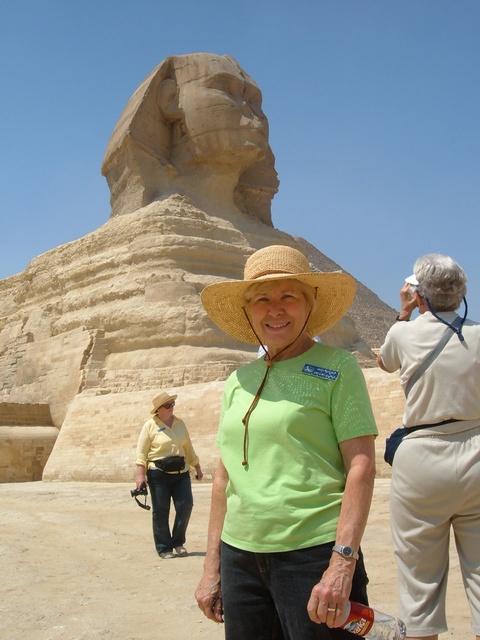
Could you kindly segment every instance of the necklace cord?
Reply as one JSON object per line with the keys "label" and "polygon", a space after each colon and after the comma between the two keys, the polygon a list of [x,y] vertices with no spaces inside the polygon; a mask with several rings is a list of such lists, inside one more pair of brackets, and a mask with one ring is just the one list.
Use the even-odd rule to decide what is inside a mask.
{"label": "necklace cord", "polygon": [[[247,450],[248,436],[248,429],[250,417],[258,403],[262,392],[266,384],[267,378],[274,359],[281,355],[286,350],[292,346],[300,337],[306,328],[313,310],[313,305],[312,305],[300,332],[294,340],[272,357],[271,358],[268,350],[261,340],[254,328],[244,305],[242,308],[248,323],[261,346],[265,350],[266,356],[266,368],[264,376],[251,404],[244,417],[242,420],[244,427],[243,450],[243,459],[242,464],[245,468],[248,464]],[[317,288],[315,288],[315,299],[317,294]]]}

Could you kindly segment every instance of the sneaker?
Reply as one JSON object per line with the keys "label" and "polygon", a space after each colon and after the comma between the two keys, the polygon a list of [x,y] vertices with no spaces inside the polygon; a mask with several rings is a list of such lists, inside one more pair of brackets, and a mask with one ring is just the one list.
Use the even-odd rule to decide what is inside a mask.
{"label": "sneaker", "polygon": [[178,556],[183,557],[187,556],[189,554],[184,546],[178,546],[180,547],[176,547],[175,550]]}
{"label": "sneaker", "polygon": [[175,558],[175,554],[171,551],[166,551],[159,554],[159,556],[163,559],[170,559]]}

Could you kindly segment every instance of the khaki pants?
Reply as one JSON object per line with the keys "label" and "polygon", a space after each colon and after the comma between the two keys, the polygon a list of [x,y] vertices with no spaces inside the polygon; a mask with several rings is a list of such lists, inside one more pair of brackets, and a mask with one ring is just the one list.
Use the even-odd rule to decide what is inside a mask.
{"label": "khaki pants", "polygon": [[457,424],[445,427],[416,432],[404,440],[397,451],[393,466],[390,501],[392,534],[398,570],[400,609],[400,617],[407,625],[407,635],[418,636],[439,634],[447,631],[445,600],[448,575],[450,531],[453,529],[461,570],[471,612],[473,633],[480,636],[480,426],[464,430]]}

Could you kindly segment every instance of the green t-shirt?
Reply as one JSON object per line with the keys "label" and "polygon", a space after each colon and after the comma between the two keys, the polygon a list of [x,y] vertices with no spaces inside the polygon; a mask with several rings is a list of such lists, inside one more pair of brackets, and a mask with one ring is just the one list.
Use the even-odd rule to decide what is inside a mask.
{"label": "green t-shirt", "polygon": [[225,385],[218,438],[222,461],[229,475],[227,487],[227,510],[221,540],[240,549],[256,552],[277,552],[309,547],[334,540],[345,483],[345,472],[338,443],[359,436],[378,434],[363,374],[355,358],[348,352],[322,344],[316,344],[300,356],[273,364],[258,403],[249,420],[247,446],[248,465],[243,466],[244,417],[263,379],[266,363],[262,358],[240,368],[230,376]]}

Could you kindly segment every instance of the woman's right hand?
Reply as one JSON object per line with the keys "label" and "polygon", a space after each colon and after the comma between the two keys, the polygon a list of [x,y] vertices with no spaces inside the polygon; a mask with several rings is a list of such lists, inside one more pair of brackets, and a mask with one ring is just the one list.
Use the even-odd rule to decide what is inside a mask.
{"label": "woman's right hand", "polygon": [[411,315],[414,310],[418,305],[416,297],[411,291],[412,285],[405,283],[402,287],[400,291],[400,295],[401,309],[399,315],[400,319],[409,320]]}
{"label": "woman's right hand", "polygon": [[146,471],[145,467],[141,464],[137,464],[136,467],[137,470],[136,475],[136,487],[138,490],[141,489],[143,484],[147,484]]}
{"label": "woman's right hand", "polygon": [[226,488],[228,480],[228,474],[220,459],[213,481],[206,557],[203,575],[195,592],[195,597],[200,608],[206,617],[218,623],[223,623],[223,605],[221,595],[221,555],[220,551],[221,543],[221,536],[226,510]]}
{"label": "woman's right hand", "polygon": [[199,608],[200,608],[206,617],[218,623],[223,623],[223,608],[221,596],[220,577],[218,574],[214,576],[204,573],[200,582],[195,592],[195,599],[197,600]]}
{"label": "woman's right hand", "polygon": [[139,491],[141,489],[143,485],[147,485],[147,481],[145,473],[141,474],[137,474],[136,479],[136,487]]}

